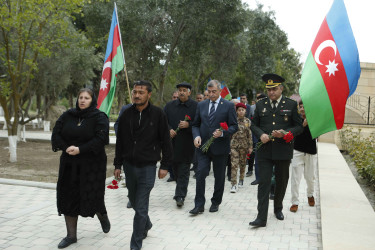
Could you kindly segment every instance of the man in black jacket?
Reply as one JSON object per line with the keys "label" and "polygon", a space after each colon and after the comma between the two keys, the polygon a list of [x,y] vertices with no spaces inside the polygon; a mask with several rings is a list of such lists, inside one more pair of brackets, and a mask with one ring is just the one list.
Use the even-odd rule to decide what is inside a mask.
{"label": "man in black jacket", "polygon": [[[116,149],[114,163],[115,169],[114,174],[117,179],[120,175],[122,165],[127,179],[128,196],[135,212],[133,224],[133,232],[130,245],[130,249],[141,249],[143,239],[147,237],[148,230],[153,226],[148,215],[149,200],[150,194],[155,182],[156,168],[157,161],[161,161],[158,174],[159,178],[163,178],[167,175],[167,170],[172,158],[172,146],[170,140],[169,130],[166,116],[162,110],[149,102],[151,96],[152,88],[150,82],[144,80],[135,82],[132,93],[133,105],[124,111],[119,120],[116,142]],[[162,161],[161,158],[161,151],[163,156]]]}
{"label": "man in black jacket", "polygon": [[183,206],[187,191],[190,173],[190,166],[194,153],[195,148],[193,143],[192,128],[192,119],[194,119],[197,106],[197,102],[190,98],[191,90],[191,84],[184,82],[176,85],[179,94],[178,99],[167,103],[164,109],[164,111],[167,116],[170,132],[170,137],[172,138],[173,152],[173,171],[177,182],[174,199],[176,200],[176,205],[179,207]]}

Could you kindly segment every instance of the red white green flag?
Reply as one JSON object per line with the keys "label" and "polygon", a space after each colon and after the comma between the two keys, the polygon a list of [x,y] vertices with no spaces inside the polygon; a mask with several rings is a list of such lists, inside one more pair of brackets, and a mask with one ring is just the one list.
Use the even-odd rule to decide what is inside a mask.
{"label": "red white green flag", "polygon": [[348,98],[356,89],[361,70],[358,52],[343,0],[334,0],[333,5],[324,20],[316,37],[304,66],[300,84],[299,92],[304,105],[306,115],[312,137],[315,138],[327,132],[342,128],[344,122],[346,102]]}
{"label": "red white green flag", "polygon": [[97,108],[105,113],[109,116],[110,111],[114,97],[116,86],[116,74],[123,70],[125,63],[121,39],[120,30],[117,15],[116,3],[115,5],[113,13],[111,26],[108,39],[106,52],[103,69],[98,99],[98,103]]}

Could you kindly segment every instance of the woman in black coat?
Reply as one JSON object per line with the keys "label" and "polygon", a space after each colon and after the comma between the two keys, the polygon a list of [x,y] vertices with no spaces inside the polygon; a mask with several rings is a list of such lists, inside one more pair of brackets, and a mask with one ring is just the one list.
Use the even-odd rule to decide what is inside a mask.
{"label": "woman in black coat", "polygon": [[63,150],[60,161],[59,175],[57,185],[57,207],[59,215],[64,214],[67,230],[67,235],[57,247],[64,248],[77,241],[77,227],[78,215],[85,217],[92,217],[96,214],[100,221],[104,233],[109,232],[110,226],[104,201],[107,158],[105,151],[105,145],[109,143],[109,122],[106,114],[98,110],[96,97],[91,89],[86,88],[79,90],[76,107],[63,113],[57,121],[52,134],[52,147],[53,151]]}

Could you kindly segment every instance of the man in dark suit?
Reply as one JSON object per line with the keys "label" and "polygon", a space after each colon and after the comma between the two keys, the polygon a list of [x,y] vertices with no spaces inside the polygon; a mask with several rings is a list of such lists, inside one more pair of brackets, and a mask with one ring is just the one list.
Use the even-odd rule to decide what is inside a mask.
{"label": "man in dark suit", "polygon": [[246,112],[245,117],[250,119],[251,111],[251,107],[248,103],[247,96],[245,93],[241,93],[243,94],[240,94],[240,102],[246,105]]}
{"label": "man in dark suit", "polygon": [[[209,99],[198,103],[195,118],[193,124],[193,135],[195,148],[198,148],[213,136],[216,139],[205,154],[201,149],[196,151],[197,155],[198,165],[196,171],[196,186],[195,207],[189,212],[194,215],[204,212],[205,198],[205,180],[209,173],[210,169],[210,162],[213,161],[213,169],[215,180],[213,197],[211,199],[212,204],[209,210],[211,212],[217,212],[223,196],[225,180],[225,169],[230,148],[230,136],[238,130],[237,119],[233,104],[226,100],[220,97],[221,89],[221,84],[216,80],[211,80],[207,85]],[[225,122],[228,124],[228,131],[220,131],[220,124]]]}
{"label": "man in dark suit", "polygon": [[269,197],[273,167],[275,165],[275,174],[276,184],[274,202],[274,212],[277,219],[281,220],[285,219],[282,212],[283,204],[282,204],[287,186],[289,177],[289,167],[293,154],[293,142],[287,143],[283,138],[284,134],[290,131],[295,136],[303,132],[302,120],[298,112],[297,103],[293,100],[282,96],[283,87],[281,84],[285,81],[282,77],[275,74],[265,74],[262,78],[266,83],[268,98],[261,99],[257,102],[251,126],[252,132],[261,140],[262,145],[257,151],[257,155],[259,167],[258,205],[258,214],[255,221],[250,222],[250,225],[256,227],[262,227],[266,226],[268,214]]}
{"label": "man in dark suit", "polygon": [[[173,170],[176,180],[176,186],[174,199],[176,200],[176,204],[179,208],[184,205],[184,201],[187,194],[190,172],[190,167],[194,153],[195,148],[193,144],[192,130],[191,126],[193,121],[192,120],[195,116],[197,106],[197,102],[190,98],[191,90],[192,86],[188,82],[183,82],[175,86],[178,90],[178,99],[168,102],[165,107],[164,111],[167,117],[170,131],[170,136],[172,140],[173,150]],[[190,121],[184,118],[189,115]]]}

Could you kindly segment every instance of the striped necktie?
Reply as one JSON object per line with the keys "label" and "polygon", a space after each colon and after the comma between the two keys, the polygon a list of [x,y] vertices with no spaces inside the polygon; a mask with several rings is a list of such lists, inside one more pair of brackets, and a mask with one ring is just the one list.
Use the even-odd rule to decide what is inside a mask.
{"label": "striped necktie", "polygon": [[215,102],[211,102],[211,106],[208,118],[209,118],[209,123],[211,126],[214,119],[215,107]]}

